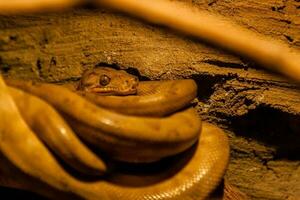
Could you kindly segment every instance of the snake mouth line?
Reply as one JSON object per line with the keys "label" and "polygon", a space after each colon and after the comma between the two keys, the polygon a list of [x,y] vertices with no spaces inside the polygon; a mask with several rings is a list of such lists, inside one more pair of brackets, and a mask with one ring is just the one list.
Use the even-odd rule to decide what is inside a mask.
{"label": "snake mouth line", "polygon": [[88,89],[88,92],[95,93],[98,95],[108,96],[111,95],[117,95],[122,96],[129,95],[133,95],[137,93],[137,88],[127,89],[127,90],[114,87],[100,88],[102,87],[93,87]]}

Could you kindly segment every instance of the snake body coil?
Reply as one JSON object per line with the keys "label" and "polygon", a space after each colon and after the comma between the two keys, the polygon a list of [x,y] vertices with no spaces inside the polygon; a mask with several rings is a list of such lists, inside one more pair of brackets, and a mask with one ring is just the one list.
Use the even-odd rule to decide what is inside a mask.
{"label": "snake body coil", "polygon": [[[14,128],[9,123],[1,127],[1,138],[6,137],[7,131],[18,132],[11,140],[0,140],[0,149],[4,156],[22,171],[31,176],[39,179],[51,187],[68,194],[87,199],[101,199],[108,200],[112,199],[129,200],[156,200],[171,199],[196,200],[206,198],[219,182],[224,174],[229,159],[229,147],[227,138],[221,129],[206,123],[202,124],[196,113],[191,108],[172,114],[171,113],[186,105],[195,97],[197,89],[193,81],[188,80],[184,81],[169,81],[159,83],[168,87],[159,86],[158,82],[154,82],[152,88],[150,83],[139,83],[138,92],[139,96],[109,97],[104,97],[109,105],[108,99],[114,99],[113,112],[97,106],[65,88],[48,84],[36,84],[28,82],[12,81],[6,81],[10,86],[14,86],[39,97],[53,106],[61,112],[75,131],[83,139],[97,146],[113,158],[124,161],[137,162],[152,162],[173,155],[180,154],[172,158],[174,166],[170,166],[166,169],[150,175],[131,173],[116,172],[93,182],[87,182],[76,179],[64,171],[47,150],[39,143],[35,145],[28,143],[20,143],[19,137],[25,134],[28,140],[33,140],[37,143],[37,139],[26,126],[14,103],[19,97],[13,94],[15,100],[11,98],[7,88],[4,83],[0,84],[1,100],[11,105],[11,110],[0,105],[0,112],[17,120],[21,125]],[[36,185],[24,186],[24,180],[10,180],[9,170],[2,167],[7,174],[0,174],[0,184],[12,187],[23,188],[35,191],[51,197],[52,193],[45,192],[45,186],[39,185],[39,189],[35,189]],[[160,101],[164,102],[161,106],[162,112],[158,112],[158,117],[148,109],[144,112],[140,111],[142,107],[133,104],[127,98],[136,99],[140,98],[143,105],[156,105],[160,108]],[[117,113],[117,101],[123,103],[128,101],[133,110],[138,110],[136,115],[121,105],[121,112],[129,115]],[[39,149],[41,160],[37,163],[30,163],[30,152],[35,151]],[[100,97],[94,100],[98,105],[104,102]],[[107,78],[102,78],[103,85],[107,85]],[[168,90],[170,98],[164,95],[164,90]],[[27,148],[26,152],[18,151],[23,148]],[[14,150],[15,145],[21,147]],[[101,89],[93,86],[97,91]],[[173,93],[169,92],[174,87]],[[156,93],[159,98],[155,99]],[[191,88],[188,93],[187,88]]]}
{"label": "snake body coil", "polygon": [[[45,100],[62,112],[66,114],[70,123],[76,131],[83,139],[100,147],[111,156],[117,159],[125,161],[143,162],[148,161],[155,161],[167,156],[174,155],[190,147],[198,138],[201,131],[201,121],[193,109],[188,109],[162,118],[129,116],[110,111],[97,106],[65,88],[50,84],[37,84],[21,81],[8,81],[8,84],[20,88]],[[111,149],[112,146],[117,146],[118,148]],[[153,151],[153,148],[157,149],[160,152]],[[175,124],[182,124],[179,127]]]}
{"label": "snake body coil", "polygon": [[48,104],[37,97],[24,92],[15,88],[9,87],[9,91],[22,115],[22,116],[26,122],[30,127],[38,136],[43,141],[55,152],[63,158],[71,166],[84,173],[95,174],[102,174],[106,171],[106,167],[103,161],[101,160],[84,145],[77,137],[72,130],[54,109]]}

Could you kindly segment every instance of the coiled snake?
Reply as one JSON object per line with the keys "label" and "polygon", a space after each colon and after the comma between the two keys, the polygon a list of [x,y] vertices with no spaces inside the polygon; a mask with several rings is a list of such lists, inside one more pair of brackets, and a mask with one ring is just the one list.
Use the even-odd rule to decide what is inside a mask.
{"label": "coiled snake", "polygon": [[[206,198],[221,180],[227,166],[229,155],[229,147],[227,138],[221,129],[207,123],[202,123],[195,111],[191,108],[186,108],[197,95],[197,87],[193,80],[160,81],[138,82],[137,78],[122,71],[101,67],[86,72],[77,88],[67,88],[55,85],[11,80],[6,80],[6,84],[0,78],[0,119],[2,123],[0,129],[0,146],[1,154],[0,181],[0,185],[30,190],[56,199],[59,194],[61,198],[108,199],[126,199],[130,200],[145,199],[149,200],[168,199],[198,200]],[[126,170],[115,163],[115,170],[111,170],[111,163],[100,159],[101,154],[116,160],[134,163],[133,168],[138,167],[147,168],[153,165],[160,170],[151,170],[147,173],[138,173]],[[87,181],[73,176],[68,173],[41,141],[45,143],[52,151],[72,167],[83,173],[94,175],[104,175],[92,181]],[[100,154],[90,150],[80,139],[100,149]],[[99,96],[99,93],[112,95],[127,95],[125,96]],[[140,164],[153,162],[157,164]],[[73,129],[80,138],[75,135]]]}

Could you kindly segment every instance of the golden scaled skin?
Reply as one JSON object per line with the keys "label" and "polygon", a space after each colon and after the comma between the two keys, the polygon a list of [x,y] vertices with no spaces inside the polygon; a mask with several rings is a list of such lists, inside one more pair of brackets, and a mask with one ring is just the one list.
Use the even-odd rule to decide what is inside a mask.
{"label": "golden scaled skin", "polygon": [[[67,174],[54,157],[28,126],[22,117],[13,99],[10,94],[8,87],[5,84],[1,76],[0,77],[0,122],[1,120],[0,129],[0,146],[1,158],[5,157],[4,161],[6,160],[11,163],[23,172],[31,177],[38,179],[46,184],[63,191],[70,191],[70,186],[76,184],[76,181],[68,173]],[[33,185],[33,188],[29,188],[21,183],[27,182],[23,180],[11,179],[19,177],[15,177],[13,172],[1,164],[1,174],[0,179],[0,183],[6,186],[29,189],[40,191],[39,185]],[[4,174],[6,173],[12,173],[10,174]]]}
{"label": "golden scaled skin", "polygon": [[140,82],[137,91],[137,95],[125,96],[100,96],[94,93],[85,92],[77,91],[78,93],[86,98],[92,102],[102,107],[122,113],[130,115],[147,116],[165,116],[175,112],[189,105],[192,100],[196,97],[197,91],[197,86],[193,80],[185,79],[186,80],[166,81],[148,81]]}
{"label": "golden scaled skin", "polygon": [[23,118],[27,124],[37,135],[41,140],[67,163],[72,167],[81,172],[87,174],[96,175],[100,175],[105,173],[107,169],[105,163],[92,152],[88,148],[75,134],[69,126],[65,121],[54,108],[44,101],[40,99],[21,90],[9,86],[9,91],[21,114]]}
{"label": "golden scaled skin", "polygon": [[[116,70],[106,67],[99,67],[84,73],[77,89],[73,88],[71,90],[83,96],[101,107],[116,111],[117,112],[131,115],[152,116],[164,116],[175,112],[189,105],[192,100],[197,96],[197,84],[192,80],[188,79],[172,81],[150,81],[138,82],[138,78],[121,70]],[[105,86],[101,86],[99,79],[94,76],[105,76],[109,78],[110,82]],[[120,92],[119,88],[133,88],[132,93],[138,95],[123,96],[125,93]],[[105,87],[110,88],[118,88],[118,89],[110,93],[105,92]],[[94,87],[104,88],[102,93],[99,88],[95,91],[90,89],[91,85]],[[119,78],[121,74],[123,78]]]}
{"label": "golden scaled skin", "polygon": [[[28,143],[20,143],[19,137],[24,134],[30,140],[37,141],[33,133],[25,127],[13,130],[19,131],[14,140],[6,141],[6,146],[10,147],[21,144],[20,149],[25,148],[24,152],[12,148],[8,151],[0,151],[16,166],[31,177],[39,179],[47,185],[36,183],[26,185],[26,179],[11,179],[12,170],[1,166],[0,175],[0,184],[12,187],[16,187],[36,191],[53,199],[53,191],[44,188],[49,186],[60,191],[63,199],[68,194],[74,195],[71,199],[75,198],[112,200],[116,199],[127,200],[200,200],[206,198],[221,180],[227,166],[229,154],[229,147],[227,138],[221,129],[206,123],[202,123],[202,132],[200,121],[193,110],[182,111],[164,118],[127,116],[106,110],[86,101],[79,96],[63,88],[46,84],[36,84],[24,82],[8,81],[9,85],[13,85],[42,98],[54,106],[69,119],[70,124],[75,128],[76,132],[81,134],[82,138],[88,141],[97,141],[101,143],[108,143],[106,151],[118,149],[110,154],[115,158],[135,161],[133,157],[135,154],[140,155],[140,159],[144,159],[142,151],[149,149],[146,162],[150,160],[161,159],[165,151],[172,150],[172,154],[181,152],[194,144],[200,135],[199,142],[190,149],[173,158],[173,165],[155,174],[145,175],[146,174],[124,173],[115,171],[110,175],[91,182],[83,181],[68,175],[53,158],[49,152],[39,144],[33,146]],[[0,112],[17,119],[17,121],[22,121],[21,115],[17,114],[17,109],[4,110],[0,105]],[[31,157],[29,152],[39,151],[41,158],[38,163],[31,163]],[[116,117],[119,123],[101,124],[103,119],[114,120],[108,117]],[[0,97],[0,101],[12,101],[7,95],[5,99]],[[4,133],[13,127],[4,125]],[[197,134],[183,134],[197,129]],[[138,123],[121,123],[122,119]],[[6,152],[16,152],[18,156],[11,156]],[[156,129],[154,125],[160,124],[161,129]],[[173,134],[179,128],[179,134]],[[56,94],[55,98],[48,94]],[[180,82],[188,85],[188,82]],[[182,128],[179,124],[186,128]]]}
{"label": "golden scaled skin", "polygon": [[[81,138],[103,150],[115,159],[133,162],[146,162],[155,161],[167,156],[174,155],[185,150],[195,143],[199,136],[201,128],[201,121],[195,111],[190,108],[161,118],[153,117],[144,117],[130,116],[114,112],[97,106],[80,96],[72,92],[65,88],[56,85],[48,84],[38,84],[30,82],[18,81],[9,80],[7,83],[39,97],[43,99],[63,113],[71,126]],[[153,148],[160,152],[159,155]],[[112,146],[119,147],[111,149]],[[182,124],[179,127],[175,124]]]}
{"label": "golden scaled skin", "polygon": [[[157,175],[143,176],[134,176],[121,174],[113,176],[106,182],[98,185],[106,192],[110,199],[131,200],[198,200],[205,199],[209,194],[218,185],[224,174],[228,163],[229,155],[229,146],[227,137],[222,130],[208,123],[203,123],[203,128],[199,142],[186,152],[176,159],[174,166],[171,167]],[[129,186],[132,184],[136,186]]]}
{"label": "golden scaled skin", "polygon": [[[182,159],[178,158],[177,165],[172,168],[167,170],[156,176],[139,176],[119,174],[111,177],[107,180],[96,181],[92,183],[78,182],[71,177],[67,177],[62,174],[63,179],[56,180],[66,184],[67,189],[58,184],[54,185],[58,190],[69,191],[76,195],[86,199],[95,199],[112,200],[116,199],[125,200],[162,200],[166,199],[173,200],[200,200],[206,198],[209,194],[218,184],[225,172],[228,163],[229,147],[226,135],[218,128],[204,122],[203,127],[202,135],[197,145],[184,154]],[[5,182],[6,186],[15,187],[36,191],[37,188],[41,194],[49,196],[53,195],[51,190],[46,194],[45,185],[36,186],[31,184],[27,185],[27,181],[23,179],[19,180],[19,176],[12,180],[12,176],[6,171],[6,174],[0,174],[0,184]],[[60,174],[61,169],[54,167],[56,166],[49,165],[53,174]],[[48,177],[42,173],[41,176],[43,180]],[[137,187],[129,186],[133,183],[140,186]],[[28,145],[26,148],[37,149]],[[5,165],[0,167],[5,169]],[[44,162],[43,158],[40,162]]]}

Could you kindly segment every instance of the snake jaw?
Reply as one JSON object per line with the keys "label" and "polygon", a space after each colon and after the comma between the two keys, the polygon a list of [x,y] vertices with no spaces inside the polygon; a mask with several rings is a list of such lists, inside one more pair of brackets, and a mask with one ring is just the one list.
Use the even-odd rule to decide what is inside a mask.
{"label": "snake jaw", "polygon": [[122,96],[129,95],[133,95],[137,93],[137,85],[135,86],[134,84],[134,86],[126,88],[122,88],[108,87],[94,87],[85,89],[86,92],[96,93],[96,94],[108,96],[109,95],[117,95]]}

